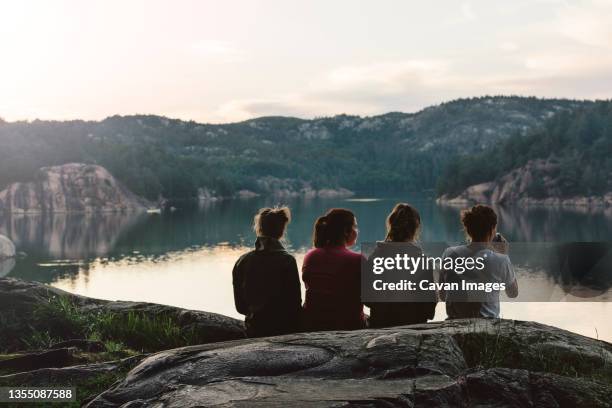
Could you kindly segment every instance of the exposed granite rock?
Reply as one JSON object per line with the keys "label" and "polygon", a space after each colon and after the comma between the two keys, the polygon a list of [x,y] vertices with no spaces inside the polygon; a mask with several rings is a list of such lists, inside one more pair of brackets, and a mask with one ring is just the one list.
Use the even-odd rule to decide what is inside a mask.
{"label": "exposed granite rock", "polygon": [[0,278],[8,275],[15,265],[16,248],[12,241],[8,238],[3,235],[0,235]]}
{"label": "exposed granite rock", "polygon": [[465,319],[383,329],[342,332],[316,332],[188,347],[161,352],[146,358],[120,382],[93,400],[87,407],[194,407],[198,406],[324,407],[419,407],[424,406],[465,407],[563,407],[568,406],[609,407],[612,393],[612,345],[542,324],[507,320]]}
{"label": "exposed granite rock", "polygon": [[113,177],[107,170],[100,166],[80,163],[70,163],[59,166],[41,168],[32,182],[19,182],[11,184],[4,190],[0,192],[0,212],[15,213],[34,213],[95,212],[143,211],[152,205],[148,201],[135,195]]}
{"label": "exposed granite rock", "polygon": [[30,387],[47,387],[59,388],[74,387],[76,391],[76,399],[80,404],[85,403],[95,398],[98,394],[111,386],[119,380],[124,378],[127,372],[145,357],[144,355],[137,355],[124,359],[59,368],[44,368],[7,375],[0,375],[0,386],[22,387],[26,385]]}
{"label": "exposed granite rock", "polygon": [[0,384],[22,385],[26,384],[31,387],[43,387],[53,385],[65,386],[77,382],[82,382],[94,377],[104,374],[112,373],[133,367],[145,357],[144,355],[139,355],[119,360],[99,363],[76,365],[68,367],[52,368],[43,368],[19,373],[0,376]]}
{"label": "exposed granite rock", "polygon": [[353,196],[354,192],[342,187],[336,188],[324,188],[318,189],[313,187],[311,183],[303,180],[288,178],[279,178],[271,176],[266,176],[257,181],[258,187],[263,193],[279,198],[291,198],[295,197],[312,198],[320,197],[321,198],[344,198]]}
{"label": "exposed granite rock", "polygon": [[0,260],[3,260],[9,258],[14,258],[16,255],[16,250],[15,246],[11,240],[5,236],[4,235],[0,235]]}
{"label": "exposed granite rock", "polygon": [[523,205],[544,206],[581,207],[591,208],[596,207],[608,208],[612,207],[612,192],[599,196],[588,196],[562,197],[558,184],[559,178],[560,165],[552,160],[537,159],[529,161],[525,166],[513,170],[496,181],[491,181],[471,186],[455,197],[444,195],[436,200],[442,204],[466,206],[476,203],[517,203]]}
{"label": "exposed granite rock", "polygon": [[[15,350],[20,349],[19,336],[20,330],[32,330],[32,325],[36,325],[39,320],[33,318],[41,307],[49,303],[52,299],[59,298],[68,299],[80,312],[87,313],[110,312],[120,316],[131,313],[149,317],[166,316],[183,330],[193,332],[203,343],[245,338],[243,323],[236,319],[213,313],[197,311],[162,305],[142,302],[110,301],[89,298],[72,294],[56,288],[39,283],[10,278],[1,278],[0,283],[0,312],[5,321],[12,319],[12,324],[10,328],[12,335],[4,335],[10,327],[0,327],[0,349]],[[60,340],[71,340],[73,333],[67,332],[64,338],[60,336]],[[34,330],[45,331],[44,327],[33,327]],[[9,344],[12,340],[15,344]]]}
{"label": "exposed granite rock", "polygon": [[42,368],[57,367],[64,367],[77,364],[74,351],[77,349],[67,348],[55,348],[55,349],[34,353],[29,353],[12,358],[0,360],[0,372],[22,372],[34,370]]}

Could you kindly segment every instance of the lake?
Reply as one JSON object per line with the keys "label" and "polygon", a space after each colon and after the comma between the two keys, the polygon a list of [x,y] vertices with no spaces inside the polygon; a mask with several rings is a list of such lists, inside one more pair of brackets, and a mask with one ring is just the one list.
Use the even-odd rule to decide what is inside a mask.
{"label": "lake", "polygon": [[[128,214],[14,215],[0,219],[0,233],[9,237],[28,256],[12,264],[0,264],[0,275],[44,282],[65,290],[87,296],[113,300],[147,301],[214,312],[241,318],[234,310],[231,277],[231,270],[236,259],[253,245],[252,218],[258,207],[280,203],[270,197],[245,200],[229,200],[212,202],[163,214]],[[343,207],[353,209],[358,219],[361,243],[384,239],[385,233],[384,219],[397,201],[408,201],[419,209],[423,223],[422,242],[462,242],[464,238],[459,219],[459,209],[435,205],[433,198],[418,194],[395,198],[369,199],[295,199],[281,201],[291,207],[294,218],[288,229],[287,246],[296,256],[299,266],[310,244],[313,221],[329,207]],[[512,242],[530,242],[611,241],[612,217],[609,213],[561,209],[544,209],[497,208],[500,217],[499,230]],[[610,291],[606,291],[597,298],[599,302],[527,302],[502,304],[502,317],[525,320],[533,320],[567,329],[584,335],[612,341],[612,327],[609,323],[612,305]],[[552,290],[551,277],[537,278],[525,272],[525,288],[543,285]],[[435,319],[445,319],[444,305],[439,303]]]}

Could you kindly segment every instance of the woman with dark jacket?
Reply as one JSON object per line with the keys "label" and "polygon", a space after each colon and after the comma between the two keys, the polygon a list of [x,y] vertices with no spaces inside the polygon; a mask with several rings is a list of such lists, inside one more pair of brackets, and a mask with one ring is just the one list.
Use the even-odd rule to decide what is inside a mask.
{"label": "woman with dark jacket", "polygon": [[[390,251],[392,256],[400,252],[411,257],[420,257],[423,252],[416,242],[421,225],[420,215],[416,209],[409,204],[399,203],[393,209],[386,220],[387,235],[384,243],[378,245],[372,257],[383,256],[385,251]],[[383,327],[423,323],[434,317],[437,300],[435,292],[418,293],[419,302],[379,302],[366,304],[370,307],[370,317],[369,321],[370,327]],[[427,280],[433,283],[433,271],[421,268],[412,277],[413,281]],[[424,298],[429,298],[429,301],[420,301]]]}
{"label": "woman with dark jacket", "polygon": [[257,237],[254,250],[240,257],[233,268],[233,282],[235,303],[237,311],[245,316],[245,323],[248,337],[260,337],[284,334],[298,331],[300,326],[301,306],[301,289],[297,265],[294,257],[287,252],[279,240],[284,236],[287,225],[290,221],[290,210],[286,207],[281,208],[262,208],[254,218],[254,227]]}
{"label": "woman with dark jacket", "polygon": [[352,252],[349,248],[355,244],[358,234],[356,218],[351,211],[344,209],[331,209],[323,216],[317,219],[314,226],[313,239],[314,248],[307,253],[304,259],[302,271],[302,276],[306,289],[306,296],[304,306],[304,328],[309,331],[324,330],[348,330],[365,328],[366,322],[360,297],[361,284],[360,280],[361,262],[362,258],[359,253]]}

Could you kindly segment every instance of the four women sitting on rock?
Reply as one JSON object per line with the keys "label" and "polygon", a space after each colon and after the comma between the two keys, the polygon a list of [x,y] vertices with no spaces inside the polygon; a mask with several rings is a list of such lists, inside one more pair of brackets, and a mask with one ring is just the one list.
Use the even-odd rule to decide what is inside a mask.
{"label": "four women sitting on rock", "polygon": [[[368,321],[361,298],[361,271],[362,255],[351,250],[358,237],[357,219],[350,210],[333,208],[315,221],[313,234],[313,248],[303,257],[302,278],[305,285],[305,300],[303,306],[297,264],[295,258],[285,250],[281,242],[291,217],[288,207],[276,208],[261,208],[254,218],[254,229],[257,236],[255,249],[240,257],[232,271],[236,310],[244,316],[248,337],[272,336],[300,331],[345,330],[423,323],[434,317],[437,300],[435,291],[426,301],[412,302],[384,302],[368,303],[371,315]],[[507,242],[496,233],[497,217],[489,206],[478,205],[462,212],[461,219],[470,244],[448,248],[441,258],[464,256],[482,256],[486,263],[489,279],[505,283],[508,297],[518,296],[518,287],[512,266],[507,255]],[[422,224],[418,211],[408,204],[401,203],[396,205],[387,218],[387,235],[384,243],[403,243],[399,248],[409,256],[419,257],[423,252],[416,242]],[[499,292],[492,292],[481,302],[466,302],[442,291],[439,298],[446,300],[447,318],[482,317],[499,318]],[[422,268],[417,272],[418,278],[433,282],[433,271]],[[449,274],[441,271],[439,281],[450,281]]]}

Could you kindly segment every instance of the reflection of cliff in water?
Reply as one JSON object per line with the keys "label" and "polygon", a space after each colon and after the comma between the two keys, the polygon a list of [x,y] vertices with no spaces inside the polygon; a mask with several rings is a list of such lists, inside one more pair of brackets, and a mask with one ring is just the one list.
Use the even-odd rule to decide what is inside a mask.
{"label": "reflection of cliff in water", "polygon": [[603,241],[610,239],[608,228],[611,218],[608,213],[599,211],[589,211],[584,208],[554,208],[528,207],[530,208],[496,206],[495,209],[500,217],[500,230],[507,233],[511,236],[520,236],[524,242],[534,242]]}
{"label": "reflection of cliff in water", "polygon": [[65,214],[11,215],[3,217],[0,221],[0,233],[9,237],[15,244],[19,250],[34,256],[55,259],[83,259],[106,255],[112,250],[116,242],[124,232],[140,221],[144,215],[128,214]]}
{"label": "reflection of cliff in water", "polygon": [[574,242],[559,245],[553,255],[551,265],[554,272],[553,280],[568,293],[581,298],[590,298],[607,292],[612,286],[612,242]]}
{"label": "reflection of cliff in water", "polygon": [[[601,295],[609,291],[612,286],[612,250],[610,242],[609,227],[612,218],[610,212],[600,211],[593,211],[586,208],[562,208],[503,206],[493,206],[498,215],[498,229],[510,242],[510,255],[513,263],[521,269],[531,274],[542,274],[567,294],[586,299]],[[439,217],[446,219],[444,225],[456,225],[460,228],[460,207],[439,206]],[[546,300],[543,292],[541,300]],[[454,216],[456,221],[451,221]]]}
{"label": "reflection of cliff in water", "polygon": [[[606,241],[610,240],[609,227],[612,217],[611,211],[600,211],[579,207],[530,207],[494,205],[493,207],[499,216],[498,230],[511,241],[532,242],[559,242],[582,241]],[[456,216],[458,226],[460,222],[459,214],[462,208],[453,206],[438,206],[440,214]]]}

